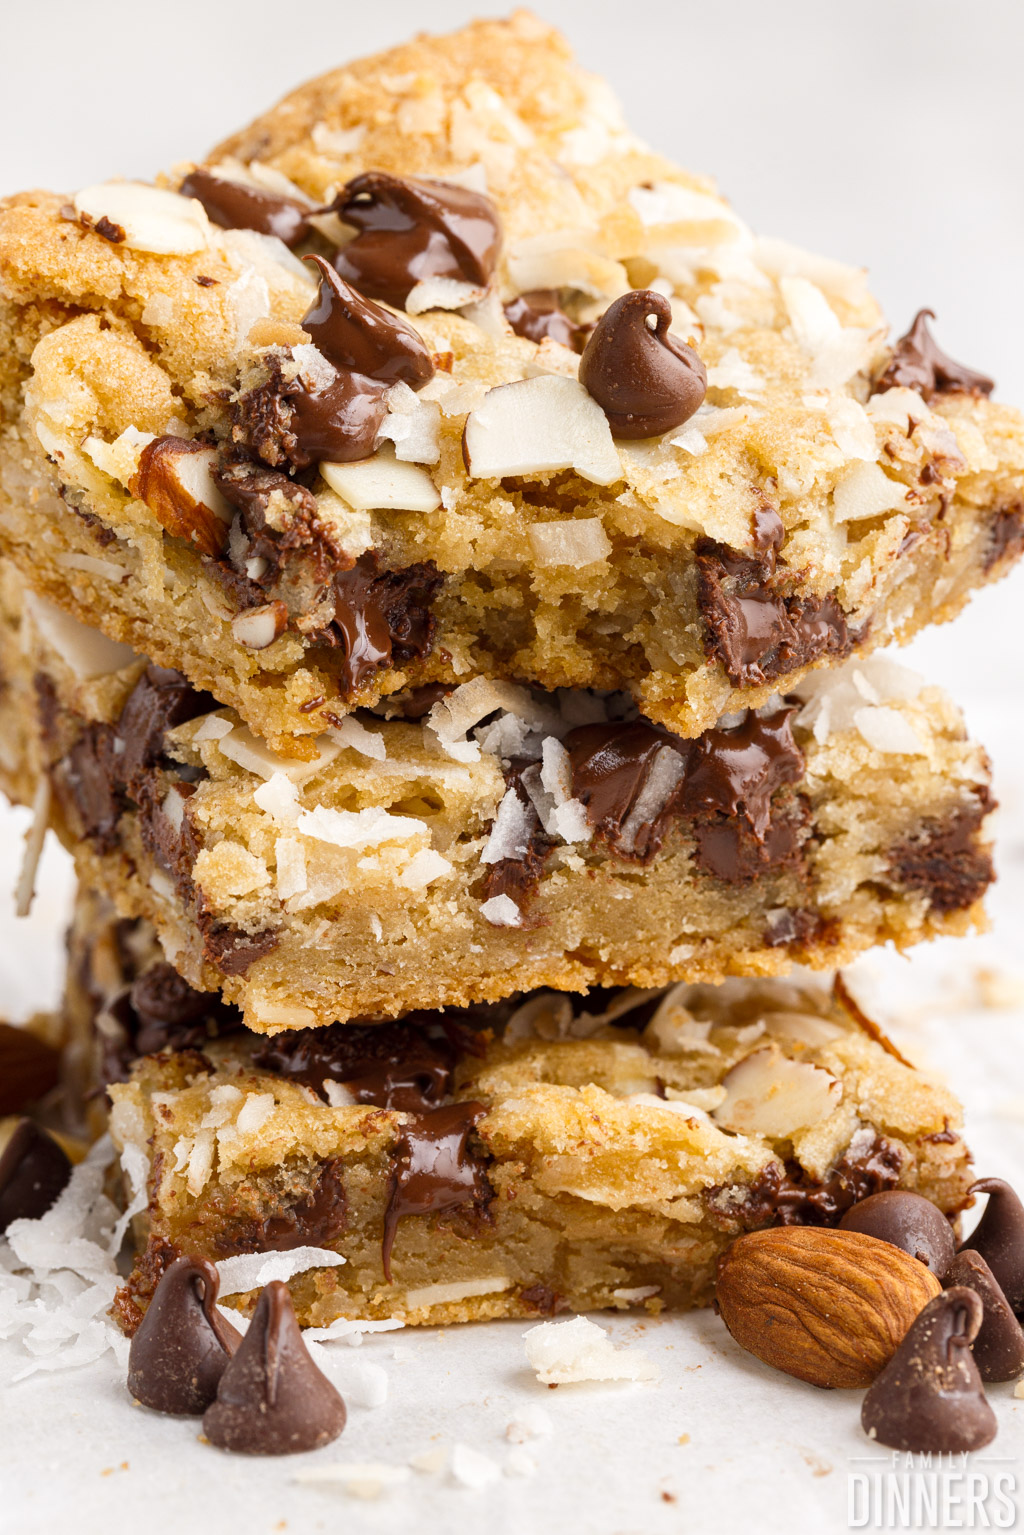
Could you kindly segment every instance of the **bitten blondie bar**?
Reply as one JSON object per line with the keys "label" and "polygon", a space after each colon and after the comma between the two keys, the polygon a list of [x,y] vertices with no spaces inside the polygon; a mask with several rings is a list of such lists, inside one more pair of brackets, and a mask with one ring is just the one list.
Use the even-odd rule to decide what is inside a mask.
{"label": "bitten blondie bar", "polygon": [[[394,1024],[324,1028],[260,1040],[215,1003],[207,1034],[202,1000],[160,963],[132,978],[99,1015],[126,1080],[111,1086],[111,1133],[137,1169],[149,1160],[149,1207],[140,1224],[145,1242],[117,1306],[124,1327],[133,1329],[164,1267],[182,1250],[220,1260],[235,1254],[314,1246],[344,1255],[344,1265],[315,1267],[290,1281],[297,1312],[307,1326],[349,1317],[432,1323],[640,1306],[655,1310],[708,1303],[717,1256],[739,1232],[780,1223],[835,1224],[854,1202],[883,1188],[914,1188],[952,1218],[967,1202],[971,1172],[956,1099],[905,1063],[876,1029],[822,985],[738,981],[659,992],[604,992],[573,1000],[550,992],[470,1011],[418,1015]],[[251,1310],[255,1295],[239,1295],[232,1303]],[[132,1061],[139,1045],[160,1052]]]}
{"label": "bitten blondie bar", "polygon": [[862,272],[753,234],[709,184],[648,151],[628,132],[604,83],[577,69],[558,34],[524,15],[413,43],[315,80],[221,147],[205,167],[181,167],[158,187],[112,181],[69,196],[26,192],[0,206],[0,545],[42,595],[214,693],[280,753],[311,756],[331,720],[411,685],[510,676],[533,686],[628,689],[646,717],[694,737],[726,711],[759,706],[806,671],[954,615],[975,585],[1003,572],[1024,544],[1024,425],[1018,412],[990,400],[991,381],[941,353],[923,315],[893,348]]}
{"label": "bitten blondie bar", "polygon": [[223,991],[253,1029],[267,1032],[498,999],[543,985],[567,990],[784,972],[797,960],[825,968],[888,938],[901,946],[981,920],[980,899],[992,873],[984,820],[991,806],[987,759],[966,737],[960,715],[944,695],[880,657],[815,674],[788,696],[731,716],[693,741],[676,737],[638,716],[628,696],[587,692],[549,693],[477,679],[436,700],[398,699],[392,719],[360,711],[319,737],[313,761],[279,757],[179,674],[149,665],[33,597],[20,625],[8,579],[8,620],[0,625],[0,725],[26,731],[38,814],[48,813],[75,854],[82,884],[107,892],[123,915],[151,919],[172,962],[196,987]]}

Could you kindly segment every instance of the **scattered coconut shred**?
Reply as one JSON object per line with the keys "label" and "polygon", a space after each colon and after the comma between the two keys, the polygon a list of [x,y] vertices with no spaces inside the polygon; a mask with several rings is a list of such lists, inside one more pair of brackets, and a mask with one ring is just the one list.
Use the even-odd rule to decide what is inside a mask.
{"label": "scattered coconut shred", "polygon": [[529,1330],[524,1336],[527,1359],[542,1384],[551,1385],[585,1382],[616,1381],[655,1382],[660,1375],[653,1361],[640,1351],[617,1348],[602,1327],[581,1316],[562,1322],[544,1323]]}
{"label": "scattered coconut shred", "polygon": [[[106,1135],[92,1147],[51,1209],[42,1218],[13,1220],[0,1240],[0,1340],[16,1342],[23,1357],[0,1380],[0,1385],[12,1385],[40,1371],[51,1371],[91,1364],[110,1351],[125,1368],[130,1344],[108,1314],[122,1280],[117,1261],[131,1219],[147,1206],[148,1158],[139,1149],[127,1144],[120,1159],[132,1196],[121,1213],[103,1191],[108,1172],[118,1158],[110,1138]],[[339,1319],[325,1327],[307,1329],[303,1335],[318,1364],[336,1376],[341,1365],[344,1391],[354,1405],[373,1408],[387,1399],[388,1375],[379,1365],[348,1360],[323,1345],[340,1341],[360,1345],[364,1334],[399,1329],[405,1324],[397,1320],[361,1321]],[[323,1248],[307,1247],[280,1253],[246,1254],[221,1261],[221,1295],[242,1293],[311,1269],[344,1263],[342,1256]],[[223,1307],[225,1315],[243,1332],[248,1324],[238,1312]]]}

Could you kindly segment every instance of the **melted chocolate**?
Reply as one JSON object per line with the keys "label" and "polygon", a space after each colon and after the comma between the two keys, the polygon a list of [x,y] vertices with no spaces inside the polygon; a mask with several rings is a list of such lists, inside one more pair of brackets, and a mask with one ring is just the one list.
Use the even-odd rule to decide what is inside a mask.
{"label": "melted chocolate", "polygon": [[363,375],[341,370],[322,386],[306,382],[302,376],[285,378],[281,357],[269,354],[267,380],[241,396],[232,404],[233,440],[245,446],[272,468],[306,469],[322,461],[349,462],[370,456],[387,412],[383,386]]}
{"label": "melted chocolate", "polygon": [[771,508],[755,515],[755,547],[759,552],[751,556],[706,539],[697,543],[698,607],[706,628],[705,649],[709,659],[719,661],[732,683],[739,686],[759,686],[828,655],[838,658],[848,653],[859,636],[851,636],[845,617],[834,596],[814,597],[785,596],[779,589],[775,558],[782,541],[781,521]]}
{"label": "melted chocolate", "polygon": [[381,570],[379,556],[371,550],[359,558],[351,569],[337,573],[334,583],[336,600],[334,627],[340,637],[344,653],[342,676],[344,689],[350,693],[363,686],[380,667],[420,659],[429,653],[437,623],[429,609],[443,579],[431,562],[400,570]]}
{"label": "melted chocolate", "polygon": [[249,229],[279,238],[289,247],[295,247],[309,235],[308,209],[296,199],[272,193],[252,185],[216,176],[198,167],[187,176],[179,189],[182,195],[200,201],[212,223],[228,229]]}
{"label": "melted chocolate", "polygon": [[401,1022],[366,1025],[348,1024],[289,1032],[274,1038],[258,1050],[254,1059],[260,1067],[311,1088],[326,1100],[325,1081],[344,1083],[357,1102],[412,1113],[424,1113],[438,1106],[449,1091],[456,1054],[450,1034],[441,1023],[419,1025],[406,1019]]}
{"label": "melted chocolate", "polygon": [[984,1381],[1000,1382],[1017,1378],[1024,1369],[1024,1333],[992,1271],[979,1253],[964,1249],[953,1258],[943,1281],[945,1287],[962,1286],[974,1291],[982,1302],[983,1314],[981,1326],[972,1346],[974,1360]]}
{"label": "melted chocolate", "polygon": [[28,1119],[22,1119],[14,1129],[0,1157],[0,1233],[4,1233],[13,1221],[24,1218],[37,1219],[51,1208],[70,1179],[71,1163],[63,1149],[47,1132]]}
{"label": "melted chocolate", "polygon": [[[573,795],[583,803],[593,829],[617,855],[647,863],[657,854],[673,818],[690,819],[701,865],[718,878],[737,883],[798,856],[804,810],[780,814],[772,801],[781,787],[797,782],[803,774],[803,757],[792,736],[791,709],[785,707],[765,719],[751,713],[739,726],[710,730],[693,742],[684,741],[645,721],[581,726],[567,733],[564,744],[571,761]],[[656,805],[645,807],[644,797],[662,747],[676,751],[681,759],[675,783]]]}
{"label": "melted chocolate", "polygon": [[0,1115],[18,1114],[30,1103],[42,1097],[58,1084],[60,1069],[60,1056],[58,1051],[27,1029],[0,1022]]}
{"label": "melted chocolate", "polygon": [[613,302],[600,318],[583,351],[579,371],[580,380],[605,413],[614,434],[624,438],[643,438],[658,435],[677,427],[693,416],[703,401],[707,390],[707,372],[696,351],[670,333],[672,310],[667,298],[651,290],[629,292]]}
{"label": "melted chocolate", "polygon": [[986,574],[1002,563],[1018,559],[1024,550],[1024,503],[1019,503],[997,512],[992,522],[988,546],[983,565]]}
{"label": "melted chocolate", "polygon": [[884,392],[893,387],[905,387],[919,391],[926,401],[944,393],[966,393],[988,397],[995,387],[992,379],[952,360],[941,351],[930,332],[927,321],[936,318],[931,310],[923,309],[917,313],[908,332],[897,342],[887,367],[874,386],[874,393]]}
{"label": "melted chocolate", "polygon": [[402,381],[415,390],[424,386],[434,374],[434,367],[430,354],[419,335],[405,320],[365,298],[346,282],[319,256],[305,258],[315,263],[321,275],[318,297],[301,322],[319,350],[337,368],[352,371],[387,385]]}
{"label": "melted chocolate", "polygon": [[581,332],[569,316],[559,305],[557,293],[553,290],[534,290],[520,295],[504,306],[504,314],[515,334],[538,344],[547,338],[572,350],[581,350]]}
{"label": "melted chocolate", "polygon": [[1001,1178],[987,1178],[975,1182],[970,1189],[971,1194],[986,1193],[988,1198],[985,1210],[975,1230],[963,1245],[963,1250],[978,1252],[985,1260],[1015,1313],[1024,1313],[1024,1206],[1013,1188]]}
{"label": "melted chocolate", "polygon": [[340,275],[368,296],[402,309],[409,294],[420,280],[442,277],[486,287],[497,263],[500,241],[500,224],[495,206],[482,195],[443,181],[400,179],[383,172],[367,172],[352,179],[341,191],[330,208],[346,223],[358,229],[356,237],[337,251],[333,261]]}
{"label": "melted chocolate", "polygon": [[263,1290],[248,1330],[221,1377],[216,1399],[205,1412],[202,1425],[207,1439],[218,1448],[244,1454],[286,1454],[316,1449],[336,1439],[346,1424],[346,1411],[342,1398],[314,1363],[302,1338],[286,1284],[274,1280]]}
{"label": "melted chocolate", "polygon": [[399,1220],[406,1216],[447,1213],[468,1204],[480,1212],[486,1211],[493,1194],[482,1162],[469,1151],[467,1142],[474,1125],[486,1111],[482,1103],[460,1102],[421,1115],[402,1129],[396,1146],[383,1236],[382,1255],[385,1278],[391,1283],[391,1255]]}
{"label": "melted chocolate", "polygon": [[164,1273],[131,1343],[127,1387],[135,1400],[161,1413],[200,1416],[216,1397],[218,1386],[230,1358],[240,1344],[241,1334],[223,1318],[216,1305],[220,1279],[213,1264],[201,1257],[183,1256],[176,1259]]}
{"label": "melted chocolate", "polygon": [[[744,1229],[756,1229],[769,1225],[802,1225],[835,1226],[849,1208],[870,1195],[897,1186],[905,1157],[899,1147],[878,1136],[861,1150],[845,1152],[825,1179],[815,1181],[794,1161],[784,1167],[773,1161],[749,1188],[737,1213]],[[708,1211],[713,1220],[716,1216],[715,1200],[720,1191],[716,1188],[708,1191]]]}
{"label": "melted chocolate", "polygon": [[164,743],[166,732],[216,708],[217,704],[210,694],[197,691],[180,672],[150,664],[125,703],[116,729],[120,746],[119,776],[128,792],[138,798],[153,767],[165,764]]}
{"label": "melted chocolate", "polygon": [[330,1158],[319,1164],[315,1179],[307,1190],[289,1202],[272,1192],[261,1196],[258,1214],[225,1222],[213,1239],[218,1256],[227,1256],[247,1252],[283,1251],[306,1246],[324,1246],[344,1233],[347,1222],[347,1197],[342,1179],[344,1159]]}
{"label": "melted chocolate", "polygon": [[901,1451],[919,1453],[954,1453],[978,1450],[996,1437],[997,1421],[987,1401],[971,1349],[982,1323],[983,1305],[975,1291],[957,1286],[934,1298],[917,1317],[896,1352],[869,1389],[862,1403],[861,1420],[865,1432],[877,1443]]}
{"label": "melted chocolate", "polygon": [[922,1196],[906,1190],[891,1190],[870,1195],[853,1206],[840,1221],[840,1229],[854,1231],[880,1239],[900,1248],[925,1265],[942,1281],[954,1258],[955,1244],[951,1224],[934,1204]]}
{"label": "melted chocolate", "polygon": [[900,887],[925,895],[932,909],[941,913],[962,910],[980,899],[994,878],[991,851],[978,843],[980,825],[993,804],[985,791],[976,806],[959,808],[944,820],[926,820],[917,834],[894,847],[889,855],[888,866],[890,876]]}

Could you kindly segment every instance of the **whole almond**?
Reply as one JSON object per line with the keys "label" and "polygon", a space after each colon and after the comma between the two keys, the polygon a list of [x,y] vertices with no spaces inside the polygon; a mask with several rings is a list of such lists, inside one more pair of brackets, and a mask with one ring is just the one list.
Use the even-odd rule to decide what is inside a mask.
{"label": "whole almond", "polygon": [[202,441],[166,436],[156,438],[143,448],[136,473],[130,483],[131,494],[144,501],[167,532],[191,542],[202,554],[219,556],[227,541],[231,510],[212,478],[212,471],[217,459],[216,450]]}
{"label": "whole almond", "polygon": [[0,1116],[21,1113],[27,1104],[41,1097],[57,1084],[59,1073],[59,1054],[53,1047],[27,1029],[0,1022]]}
{"label": "whole almond", "polygon": [[739,1237],[719,1260],[715,1295],[719,1311],[731,1335],[741,1346],[771,1366],[820,1387],[866,1388],[886,1365],[923,1307],[942,1290],[938,1280],[921,1262],[890,1243],[856,1232],[807,1227],[779,1227]]}

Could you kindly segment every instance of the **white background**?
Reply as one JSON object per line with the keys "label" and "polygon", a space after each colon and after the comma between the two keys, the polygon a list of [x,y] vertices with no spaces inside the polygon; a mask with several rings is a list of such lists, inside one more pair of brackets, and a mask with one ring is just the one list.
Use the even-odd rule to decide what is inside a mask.
{"label": "white background", "polygon": [[[740,1356],[711,1316],[615,1326],[659,1357],[661,1386],[547,1391],[529,1384],[516,1325],[399,1337],[410,1357],[391,1361],[392,1338],[364,1346],[391,1373],[390,1403],[374,1412],[355,1410],[344,1440],[320,1459],[401,1459],[457,1437],[499,1459],[513,1402],[539,1399],[556,1420],[556,1436],[538,1449],[539,1476],[474,1493],[425,1479],[372,1506],[290,1484],[291,1463],[232,1463],[196,1443],[194,1427],[132,1412],[114,1371],[88,1370],[9,1388],[0,1407],[0,1529],[13,1535],[53,1531],[179,1530],[453,1530],[479,1525],[499,1535],[563,1529],[573,1535],[751,1528],[778,1532],[847,1528],[847,1474],[870,1448],[858,1433],[856,1395],[815,1393]],[[1024,148],[1020,104],[1024,6],[1012,0],[763,0],[614,7],[584,0],[550,0],[543,14],[566,30],[584,63],[612,79],[634,127],[656,147],[715,178],[754,228],[867,267],[897,332],[922,304],[937,310],[939,339],[956,358],[996,376],[1002,397],[1024,403],[1020,291],[1024,227]],[[65,190],[114,174],[143,175],[204,150],[302,79],[425,27],[442,31],[468,20],[477,8],[459,3],[316,4],[50,0],[34,4],[3,7],[0,193],[39,184]],[[1024,1012],[978,1008],[977,970],[984,965],[1011,984],[1024,977],[1019,931],[1024,879],[1023,659],[1018,611],[1024,603],[1024,570],[978,599],[956,625],[925,636],[912,647],[911,661],[953,692],[996,759],[1003,882],[992,903],[994,934],[917,953],[910,964],[873,955],[866,964],[882,1011],[895,1015],[903,1046],[945,1074],[967,1102],[979,1169],[1024,1181]],[[14,1018],[57,995],[68,880],[60,855],[50,851],[34,918],[19,927],[0,918],[0,1008]],[[1019,1472],[1022,1405],[1002,1386],[991,1392],[1004,1426],[993,1451]],[[0,816],[0,877],[15,867],[22,819]]]}

